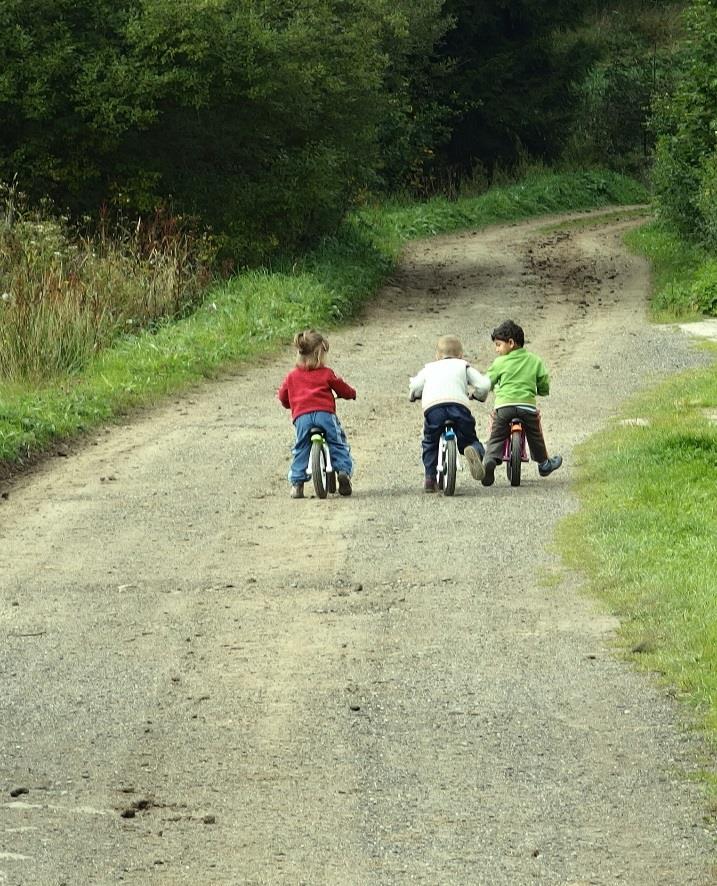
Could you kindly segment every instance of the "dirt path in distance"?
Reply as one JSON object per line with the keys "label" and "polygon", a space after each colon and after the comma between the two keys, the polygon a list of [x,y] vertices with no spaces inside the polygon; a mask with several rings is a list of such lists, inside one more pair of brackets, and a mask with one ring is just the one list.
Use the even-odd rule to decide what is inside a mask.
{"label": "dirt path in distance", "polygon": [[[375,303],[355,325],[331,336],[330,364],[359,390],[359,400],[339,407],[357,463],[353,497],[289,501],[286,478],[293,429],[273,395],[293,355],[243,370],[129,424],[109,430],[70,458],[57,458],[15,485],[0,506],[0,595],[3,689],[0,884],[325,884],[335,886],[402,883],[579,886],[683,886],[714,883],[714,834],[700,787],[688,777],[699,767],[700,742],[682,724],[683,711],[610,651],[616,621],[581,594],[577,579],[563,572],[551,545],[555,523],[577,506],[570,490],[574,445],[609,421],[628,394],[702,358],[681,331],[646,322],[647,267],[624,250],[620,236],[635,219],[626,211],[558,231],[554,218],[415,243]],[[501,471],[489,490],[460,473],[455,498],[424,495],[420,459],[421,410],[406,401],[407,379],[432,357],[437,335],[457,332],[479,369],[492,359],[489,330],[508,315],[524,324],[531,348],[543,356],[552,372],[552,394],[542,405],[548,447],[564,455],[564,468],[545,481],[528,465],[521,488],[511,489]],[[485,436],[488,409],[476,404],[479,432]]]}

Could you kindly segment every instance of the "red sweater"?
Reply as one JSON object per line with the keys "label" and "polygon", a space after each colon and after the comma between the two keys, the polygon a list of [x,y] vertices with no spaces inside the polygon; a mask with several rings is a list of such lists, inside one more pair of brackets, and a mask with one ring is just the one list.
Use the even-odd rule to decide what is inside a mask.
{"label": "red sweater", "polygon": [[338,398],[356,399],[356,390],[327,367],[312,369],[297,367],[286,376],[278,391],[278,397],[284,408],[291,409],[292,421],[304,414],[317,411],[336,413],[334,392]]}

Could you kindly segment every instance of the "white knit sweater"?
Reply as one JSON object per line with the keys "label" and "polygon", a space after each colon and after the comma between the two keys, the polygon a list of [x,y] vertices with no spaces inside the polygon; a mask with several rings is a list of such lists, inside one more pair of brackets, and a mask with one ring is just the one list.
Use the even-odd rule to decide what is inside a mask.
{"label": "white knit sweater", "polygon": [[463,358],[445,358],[428,364],[414,377],[410,378],[409,391],[410,399],[417,399],[420,395],[422,402],[422,408],[424,412],[436,405],[447,403],[455,403],[469,407],[468,386],[474,387],[476,397],[484,401],[491,389],[490,379],[476,370]]}

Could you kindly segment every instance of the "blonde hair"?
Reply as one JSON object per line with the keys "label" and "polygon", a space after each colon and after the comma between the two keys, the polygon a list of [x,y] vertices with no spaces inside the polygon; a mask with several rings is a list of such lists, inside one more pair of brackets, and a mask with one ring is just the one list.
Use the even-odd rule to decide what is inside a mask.
{"label": "blonde hair", "polygon": [[308,369],[316,369],[324,365],[325,356],[329,349],[329,344],[327,339],[320,333],[312,329],[308,329],[298,333],[294,336],[293,343],[297,350],[296,365]]}
{"label": "blonde hair", "polygon": [[459,358],[463,356],[463,348],[461,340],[457,336],[451,335],[444,335],[439,337],[437,344],[437,353],[442,357],[452,357]]}

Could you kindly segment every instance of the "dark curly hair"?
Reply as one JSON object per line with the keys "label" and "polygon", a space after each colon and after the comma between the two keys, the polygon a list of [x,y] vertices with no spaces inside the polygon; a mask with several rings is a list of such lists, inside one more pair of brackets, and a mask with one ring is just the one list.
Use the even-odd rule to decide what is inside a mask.
{"label": "dark curly hair", "polygon": [[511,320],[505,320],[494,329],[491,334],[492,342],[497,340],[507,342],[512,339],[518,347],[523,347],[525,339],[523,328]]}

